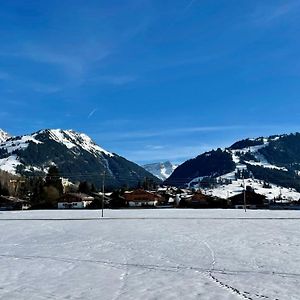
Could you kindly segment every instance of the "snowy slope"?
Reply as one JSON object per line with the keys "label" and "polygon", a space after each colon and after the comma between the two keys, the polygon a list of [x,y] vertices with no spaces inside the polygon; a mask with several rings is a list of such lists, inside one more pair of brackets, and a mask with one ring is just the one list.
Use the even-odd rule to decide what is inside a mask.
{"label": "snowy slope", "polygon": [[57,166],[62,176],[73,182],[88,181],[99,187],[104,171],[106,175],[106,184],[110,187],[118,187],[127,184],[130,186],[135,185],[146,178],[152,179],[155,181],[160,181],[158,179],[138,165],[123,158],[104,149],[95,143],[90,137],[85,134],[76,132],[72,130],[52,129],[46,129],[27,135],[14,137],[0,143],[0,169],[7,171],[13,174],[29,175],[44,175],[50,166],[55,165]]}
{"label": "snowy slope", "polygon": [[143,168],[158,178],[162,180],[165,180],[170,177],[170,176],[177,167],[178,165],[173,164],[169,161],[165,161],[167,162],[163,162],[148,164],[142,166]]}
{"label": "snowy slope", "polygon": [[[26,150],[31,143],[36,144],[44,144],[43,140],[38,138],[43,134],[47,134],[49,138],[65,146],[69,149],[76,149],[81,148],[89,152],[94,155],[100,155],[104,154],[112,157],[113,154],[103,149],[94,143],[87,135],[70,130],[53,129],[49,130],[42,130],[32,134],[28,135],[19,136],[8,139],[9,138],[4,138],[9,136],[3,131],[3,140],[0,145],[0,149],[7,152],[11,156],[0,159],[0,169],[15,174],[17,173],[16,168],[17,166],[22,165],[19,155],[12,154],[16,151]],[[27,166],[27,170],[32,167],[42,171],[44,170],[38,166],[31,165],[33,166]]]}
{"label": "snowy slope", "polygon": [[104,214],[107,218],[100,220],[98,210],[71,211],[40,211],[0,212],[0,231],[6,233],[1,235],[0,252],[1,265],[0,280],[0,299],[32,300],[61,299],[99,299],[104,300],[155,299],[246,300],[278,299],[283,300],[299,300],[300,272],[300,248],[299,213],[295,211],[266,211],[216,210],[165,209],[167,210],[105,210]]}
{"label": "snowy slope", "polygon": [[[115,156],[113,154],[100,147],[94,142],[93,142],[91,138],[85,134],[81,133],[78,133],[72,130],[51,129],[53,130],[48,130],[48,132],[51,138],[56,141],[64,145],[68,148],[71,149],[76,147],[80,147],[94,155],[103,154],[104,154],[111,157]],[[46,131],[42,131],[40,133],[44,132]]]}
{"label": "snowy slope", "polygon": [[279,139],[277,137],[270,139],[263,139],[263,145],[251,146],[245,148],[237,149],[227,149],[228,152],[232,154],[233,160],[238,164],[242,163],[241,162],[241,155],[249,154],[253,155],[254,160],[244,160],[245,163],[251,164],[256,166],[260,166],[266,168],[281,170],[286,170],[285,168],[279,167],[275,165],[270,164],[266,159],[260,152],[259,154],[259,150],[264,148],[268,146],[270,141]]}
{"label": "snowy slope", "polygon": [[268,200],[280,199],[284,200],[291,201],[295,200],[296,201],[300,200],[300,193],[295,190],[296,189],[282,187],[271,183],[269,188],[264,187],[264,185],[262,181],[255,179],[249,178],[244,180],[242,179],[235,180],[234,178],[230,184],[221,184],[213,188],[208,188],[202,189],[205,194],[214,196],[226,199],[235,195],[242,193],[244,190],[244,185],[252,187],[255,192],[262,195],[266,196],[267,201]]}
{"label": "snowy slope", "polygon": [[12,136],[9,135],[9,134],[1,129],[0,130],[0,143],[1,143],[5,141]]}
{"label": "snowy slope", "polygon": [[[280,199],[300,200],[300,178],[299,174],[300,162],[300,134],[297,134],[273,136],[265,138],[249,139],[239,141],[229,147],[219,151],[217,156],[215,151],[208,152],[186,162],[177,168],[168,181],[185,185],[191,188],[203,188],[205,193],[222,198],[227,198],[242,192],[243,176],[246,180],[246,185],[251,187],[258,193],[265,195],[267,199],[282,198]],[[272,188],[266,188],[265,182],[270,184]],[[219,168],[223,165],[230,166],[229,168]],[[210,184],[210,189],[205,186]]]}

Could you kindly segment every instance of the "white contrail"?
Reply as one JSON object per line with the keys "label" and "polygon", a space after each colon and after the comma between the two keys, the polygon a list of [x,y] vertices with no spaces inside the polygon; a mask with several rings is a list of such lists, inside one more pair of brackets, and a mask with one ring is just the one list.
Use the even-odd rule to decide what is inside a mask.
{"label": "white contrail", "polygon": [[186,11],[191,8],[191,7],[194,3],[195,2],[197,1],[195,0],[191,0],[187,6],[185,7],[184,11]]}
{"label": "white contrail", "polygon": [[97,110],[96,108],[92,110],[88,115],[88,119],[92,117]]}

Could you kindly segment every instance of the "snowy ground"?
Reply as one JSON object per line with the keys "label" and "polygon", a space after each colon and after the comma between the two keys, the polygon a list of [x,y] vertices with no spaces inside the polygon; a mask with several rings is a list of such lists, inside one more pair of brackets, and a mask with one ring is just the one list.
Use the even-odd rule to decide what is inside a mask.
{"label": "snowy ground", "polygon": [[0,299],[115,299],[251,299],[299,299],[300,271],[300,233],[299,229],[300,211],[249,211],[245,213],[241,210],[156,210],[125,210],[105,211],[106,219],[99,220],[100,211],[46,211],[0,212]]}
{"label": "snowy ground", "polygon": [[[242,193],[244,189],[244,185],[252,187],[255,192],[262,195],[266,196],[266,200],[274,200],[275,197],[280,199],[292,201],[292,200],[297,201],[300,199],[300,193],[294,189],[290,188],[286,188],[274,185],[275,184],[270,184],[271,188],[263,188],[263,182],[255,179],[247,179],[243,180],[239,179],[237,180],[232,180],[231,184],[224,185],[220,185],[212,189],[204,189],[203,192],[207,194],[226,199],[235,195]],[[227,178],[232,179],[228,176]]]}

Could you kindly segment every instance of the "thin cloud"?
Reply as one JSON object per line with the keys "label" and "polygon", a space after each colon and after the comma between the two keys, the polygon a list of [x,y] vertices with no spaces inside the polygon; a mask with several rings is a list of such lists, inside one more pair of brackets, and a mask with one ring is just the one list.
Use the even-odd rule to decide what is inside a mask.
{"label": "thin cloud", "polygon": [[[246,138],[250,136],[255,137],[262,134],[262,129],[265,136],[267,136],[281,132],[284,125],[271,125],[257,126],[237,125],[233,125],[231,126],[214,126],[192,127],[171,128],[158,130],[160,129],[149,131],[151,130],[127,131],[128,132],[112,131],[113,130],[99,132],[99,131],[93,133],[93,137],[96,139],[101,138],[101,141],[108,141],[110,142],[117,141],[117,142],[126,140],[130,142],[141,143],[141,142],[145,143],[145,140],[150,140],[153,138],[169,137],[171,138],[176,137],[185,136],[189,134],[206,133],[214,132],[217,133],[223,133],[233,131],[240,132],[241,130],[245,132],[245,136],[239,136],[238,139]],[[289,124],[285,126],[289,129],[290,132],[294,132],[299,131],[299,126],[293,126]],[[151,149],[152,144],[148,144],[148,150],[156,150],[152,147]],[[236,140],[232,140],[233,143]]]}
{"label": "thin cloud", "polygon": [[100,76],[90,79],[89,81],[93,83],[115,85],[124,85],[128,84],[137,80],[137,78],[136,76],[128,75],[103,75],[105,76]]}
{"label": "thin cloud", "polygon": [[298,9],[300,8],[300,4],[299,1],[288,1],[280,5],[270,6],[260,6],[255,13],[251,15],[252,20],[254,24],[259,25],[269,25],[280,20],[285,17],[293,13]]}
{"label": "thin cloud", "polygon": [[163,137],[173,137],[180,136],[188,134],[199,133],[216,132],[231,131],[248,128],[244,126],[205,126],[203,127],[186,127],[178,128],[158,129],[150,131],[150,130],[131,131],[123,132],[117,131],[112,131],[106,132],[108,131],[98,132],[93,134],[94,138],[101,138],[103,142],[103,140],[110,141],[119,141],[121,140],[136,141],[154,138]]}
{"label": "thin cloud", "polygon": [[234,130],[243,128],[243,126],[205,126],[201,127],[189,127],[175,128],[163,130],[147,131],[148,130],[142,131],[134,131],[120,134],[117,138],[125,138],[123,139],[130,138],[128,139],[135,138],[147,138],[151,137],[168,136],[191,133],[204,132],[225,131]]}
{"label": "thin cloud", "polygon": [[147,145],[146,144],[145,149],[154,150],[161,150],[165,148],[165,146],[161,145]]}

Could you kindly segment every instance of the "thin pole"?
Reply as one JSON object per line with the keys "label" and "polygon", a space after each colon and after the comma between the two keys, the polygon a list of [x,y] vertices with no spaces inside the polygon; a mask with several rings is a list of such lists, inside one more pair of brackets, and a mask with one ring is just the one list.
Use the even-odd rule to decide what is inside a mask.
{"label": "thin pole", "polygon": [[244,177],[243,177],[244,191],[244,196],[243,194],[244,198],[244,209],[246,213],[246,191]]}
{"label": "thin pole", "polygon": [[101,216],[103,219],[104,215],[104,201],[105,185],[105,170],[102,175],[103,175],[102,180],[102,212]]}

